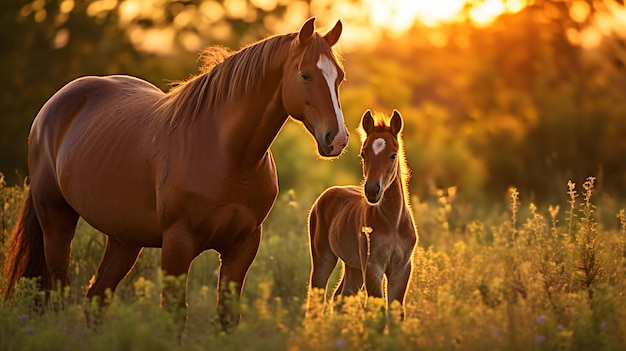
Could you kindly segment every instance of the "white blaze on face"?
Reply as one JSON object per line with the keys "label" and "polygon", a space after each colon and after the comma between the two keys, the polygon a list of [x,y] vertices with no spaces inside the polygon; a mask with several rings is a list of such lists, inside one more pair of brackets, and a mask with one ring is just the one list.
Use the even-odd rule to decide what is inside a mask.
{"label": "white blaze on face", "polygon": [[385,140],[381,138],[377,138],[372,144],[372,148],[374,152],[375,155],[378,155],[384,149],[386,145],[386,141]]}
{"label": "white blaze on face", "polygon": [[335,87],[335,83],[338,76],[338,72],[336,67],[333,61],[328,57],[324,55],[320,55],[320,57],[316,65],[321,71],[327,83],[330,93],[334,109],[338,124],[339,131],[338,135],[347,135],[347,132],[345,130],[345,125],[343,115],[341,110],[339,106],[338,98]]}

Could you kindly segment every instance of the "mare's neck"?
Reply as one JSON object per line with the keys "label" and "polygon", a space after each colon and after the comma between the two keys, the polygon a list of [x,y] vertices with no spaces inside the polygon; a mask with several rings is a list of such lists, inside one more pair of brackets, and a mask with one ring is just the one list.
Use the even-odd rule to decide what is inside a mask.
{"label": "mare's neck", "polygon": [[287,54],[281,50],[276,53],[272,63],[265,72],[263,81],[258,90],[249,92],[213,112],[220,121],[212,126],[215,130],[214,137],[218,139],[222,155],[225,157],[225,163],[230,171],[243,172],[266,166],[269,148],[289,116],[283,107],[282,94],[282,71]]}
{"label": "mare's neck", "polygon": [[235,103],[238,111],[228,118],[233,121],[224,131],[228,138],[227,142],[233,166],[246,169],[263,163],[264,159],[267,155],[270,147],[289,116],[283,106],[281,92],[281,83],[282,71],[279,76],[274,73],[267,74],[274,78],[266,78],[259,91],[243,98]]}

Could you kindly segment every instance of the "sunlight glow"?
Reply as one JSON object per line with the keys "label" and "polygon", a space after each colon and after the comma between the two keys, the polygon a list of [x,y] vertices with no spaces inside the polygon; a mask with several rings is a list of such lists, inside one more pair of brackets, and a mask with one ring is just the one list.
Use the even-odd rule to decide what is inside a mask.
{"label": "sunlight glow", "polygon": [[478,25],[484,26],[490,23],[498,16],[506,11],[505,3],[500,0],[487,0],[472,8],[469,14],[472,21]]}
{"label": "sunlight glow", "polygon": [[98,0],[89,4],[87,8],[87,15],[96,17],[99,16],[104,15],[117,7],[119,1],[115,0]]}
{"label": "sunlight glow", "polygon": [[583,22],[587,19],[589,15],[591,10],[590,6],[587,2],[581,1],[576,1],[571,5],[570,10],[570,15],[573,20],[579,23]]}
{"label": "sunlight glow", "polygon": [[528,0],[506,0],[505,3],[506,8],[509,13],[515,13],[519,12],[525,8],[528,4]]}
{"label": "sunlight glow", "polygon": [[365,0],[364,5],[369,7],[370,11],[370,19],[373,25],[387,28],[393,32],[403,32],[413,26],[417,20],[428,26],[436,26],[444,22],[450,22],[459,19],[460,14],[467,0],[450,0],[428,1],[402,0],[391,0],[387,1],[371,0]]}
{"label": "sunlight glow", "polygon": [[[501,14],[521,11],[532,0],[363,0],[359,1],[345,0],[245,0],[204,0],[197,5],[176,13],[171,23],[175,29],[181,30],[191,25],[195,21],[201,21],[210,31],[209,35],[214,40],[227,40],[233,33],[231,26],[225,21],[225,17],[251,22],[258,20],[257,8],[266,11],[273,11],[279,6],[284,6],[284,13],[279,16],[268,15],[262,20],[271,32],[279,33],[291,31],[298,28],[308,17],[315,15],[319,20],[318,25],[332,26],[338,18],[345,24],[342,36],[342,47],[348,50],[350,45],[357,47],[372,45],[385,36],[400,37],[415,26],[424,26],[436,29],[444,24],[471,22],[478,26],[488,26]],[[148,49],[160,52],[172,46],[169,41],[176,40],[168,30],[137,30],[133,22],[134,18],[152,18],[157,24],[166,24],[165,7],[169,0],[94,0],[88,7],[88,13],[92,16],[101,16],[119,4],[119,22],[133,32],[133,41],[145,50],[154,45],[161,47]],[[426,40],[436,47],[444,47],[450,38],[436,30],[426,36]],[[177,38],[187,50],[194,49],[203,43],[198,35],[187,35]],[[75,0],[61,0],[63,8],[73,7]],[[581,6],[576,10],[579,17],[583,17],[585,9]],[[45,0],[34,0],[33,4],[45,3]],[[63,42],[63,36],[59,36],[59,44]],[[25,10],[36,10],[34,6]]]}

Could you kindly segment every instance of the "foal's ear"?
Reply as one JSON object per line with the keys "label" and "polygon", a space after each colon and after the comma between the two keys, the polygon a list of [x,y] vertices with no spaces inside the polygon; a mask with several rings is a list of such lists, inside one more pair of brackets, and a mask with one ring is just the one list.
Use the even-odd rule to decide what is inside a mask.
{"label": "foal's ear", "polygon": [[331,47],[336,44],[339,39],[342,32],[342,24],[341,20],[338,20],[333,28],[328,32],[324,35],[324,38]]}
{"label": "foal's ear", "polygon": [[365,134],[370,134],[371,132],[374,128],[374,121],[370,110],[368,109],[364,114],[362,118],[362,122],[361,122],[363,130],[367,133]]}
{"label": "foal's ear", "polygon": [[400,114],[397,110],[394,110],[392,116],[390,123],[390,128],[392,133],[396,135],[402,130],[403,124],[402,118]]}
{"label": "foal's ear", "polygon": [[301,45],[305,45],[309,42],[313,35],[315,27],[314,28],[315,17],[312,17],[306,21],[302,26],[299,32],[298,37],[299,41]]}

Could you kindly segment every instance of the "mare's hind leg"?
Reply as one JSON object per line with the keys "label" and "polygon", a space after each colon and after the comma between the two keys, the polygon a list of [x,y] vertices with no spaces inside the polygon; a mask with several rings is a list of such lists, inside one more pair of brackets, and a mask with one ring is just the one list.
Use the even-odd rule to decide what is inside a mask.
{"label": "mare's hind leg", "polygon": [[96,273],[88,290],[86,295],[89,301],[94,297],[99,297],[99,305],[104,304],[106,291],[110,289],[111,293],[114,293],[121,280],[127,275],[134,265],[143,247],[137,246],[129,245],[107,236],[107,241],[105,249]]}
{"label": "mare's hind leg", "polygon": [[[135,246],[125,244],[108,236],[105,249],[99,265],[86,295],[85,315],[88,322],[98,324],[102,316],[100,308],[104,307],[106,298],[105,294],[109,289],[112,294],[115,291],[119,283],[133,267],[142,248]],[[98,308],[92,310],[90,303],[95,296],[98,299],[96,303]]]}
{"label": "mare's hind leg", "polygon": [[57,188],[44,187],[37,183],[31,184],[31,191],[33,198],[33,203],[44,237],[44,248],[46,264],[51,278],[51,282],[42,282],[45,288],[52,288],[60,283],[62,287],[70,285],[70,275],[69,270],[71,250],[71,242],[74,236],[79,216],[77,212],[66,202]]}

